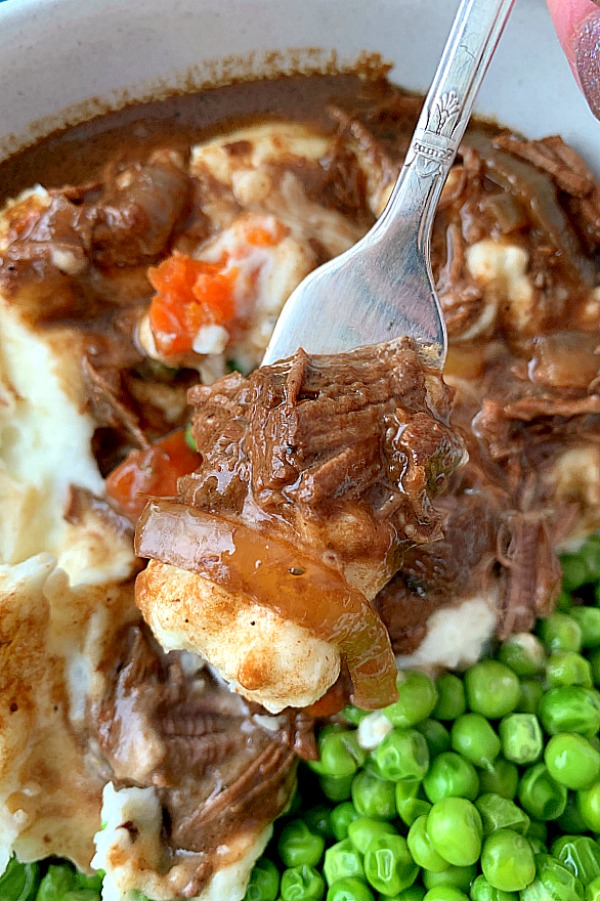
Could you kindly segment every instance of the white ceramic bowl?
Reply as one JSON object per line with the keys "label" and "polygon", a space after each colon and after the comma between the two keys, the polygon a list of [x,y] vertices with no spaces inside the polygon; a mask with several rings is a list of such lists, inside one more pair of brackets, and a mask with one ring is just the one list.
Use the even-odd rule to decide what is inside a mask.
{"label": "white ceramic bowl", "polygon": [[[413,89],[426,89],[458,0],[276,0],[114,0],[8,0],[0,5],[1,54],[0,59],[0,158],[65,123],[80,121],[99,111],[139,99],[146,99],[172,90],[225,82],[233,76],[259,75],[266,72],[351,66],[364,53],[376,53],[394,65],[392,76],[396,82]],[[477,110],[533,137],[560,132],[600,173],[600,125],[591,115],[577,89],[552,30],[543,0],[519,0],[480,94]]]}

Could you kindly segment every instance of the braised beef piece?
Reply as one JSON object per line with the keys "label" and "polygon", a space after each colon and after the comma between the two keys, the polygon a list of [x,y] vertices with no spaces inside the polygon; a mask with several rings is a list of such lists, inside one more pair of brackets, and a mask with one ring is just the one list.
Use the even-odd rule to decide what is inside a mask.
{"label": "braised beef piece", "polygon": [[131,625],[116,640],[112,657],[103,661],[100,670],[105,679],[106,695],[88,711],[88,723],[117,787],[133,785],[155,787],[164,811],[164,840],[171,853],[171,864],[176,861],[178,852],[196,856],[195,871],[182,897],[195,897],[219,865],[219,848],[247,831],[257,836],[287,805],[294,787],[297,755],[316,757],[311,718],[294,710],[272,717],[256,705],[250,706],[214,678],[200,662],[173,652],[166,655],[143,625]]}
{"label": "braised beef piece", "polygon": [[462,439],[448,427],[451,396],[434,366],[430,366],[412,340],[406,339],[336,355],[310,356],[300,349],[292,358],[254,371],[247,379],[235,373],[209,386],[195,386],[188,395],[193,408],[192,431],[203,460],[196,472],[179,480],[180,501],[199,509],[243,520],[309,547],[315,555],[345,572],[346,578],[371,598],[399,567],[405,549],[439,537],[439,519],[431,502],[463,459]]}
{"label": "braised beef piece", "polygon": [[591,253],[600,245],[600,186],[589,168],[574,150],[567,145],[558,135],[535,141],[521,141],[514,136],[502,135],[494,140],[494,146],[504,149],[514,155],[531,163],[537,168],[547,172],[551,175],[559,191],[564,192],[566,204],[572,215],[572,221]]}
{"label": "braised beef piece", "polygon": [[152,261],[163,252],[187,208],[191,185],[180,154],[167,150],[159,150],[152,155],[146,164],[139,163],[121,168],[114,166],[105,176],[102,197],[93,207],[94,217],[92,244],[95,262],[101,266],[129,266]]}
{"label": "braised beef piece", "polygon": [[[166,250],[175,229],[185,212],[191,185],[181,157],[167,150],[156,151],[145,164],[139,163],[121,169],[110,163],[99,182],[50,190],[50,205],[40,202],[39,215],[32,215],[30,224],[24,228],[20,221],[10,237],[0,269],[3,290],[11,294],[23,280],[59,282],[60,274],[72,278],[90,300],[84,284],[93,281],[90,268],[146,266]],[[75,312],[62,297],[59,308],[32,303],[26,312],[33,321],[46,322],[68,315],[88,319],[97,313],[97,306],[88,304]]]}

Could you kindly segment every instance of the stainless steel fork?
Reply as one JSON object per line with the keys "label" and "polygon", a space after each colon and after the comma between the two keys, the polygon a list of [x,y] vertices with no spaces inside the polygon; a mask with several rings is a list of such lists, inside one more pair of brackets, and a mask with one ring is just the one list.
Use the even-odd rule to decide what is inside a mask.
{"label": "stainless steel fork", "polygon": [[430,261],[430,241],[432,224],[440,194],[468,122],[475,97],[515,0],[462,0],[420,116],[410,148],[385,210],[366,236],[346,252],[311,273],[290,296],[280,316],[265,355],[263,365],[290,356],[300,347],[311,353],[334,353],[407,335],[430,347],[432,360],[443,366],[447,342],[443,318],[433,284]]}

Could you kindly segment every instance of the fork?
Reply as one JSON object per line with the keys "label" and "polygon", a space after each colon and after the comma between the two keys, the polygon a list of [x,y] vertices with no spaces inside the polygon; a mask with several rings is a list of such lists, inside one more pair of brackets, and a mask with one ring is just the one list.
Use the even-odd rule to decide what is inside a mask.
{"label": "fork", "polygon": [[468,122],[477,91],[497,45],[515,0],[461,0],[447,41],[402,168],[385,209],[370,231],[347,251],[310,273],[289,297],[281,313],[263,359],[263,365],[283,359],[303,347],[308,353],[335,353],[408,335],[426,347],[430,363],[443,367],[448,345],[443,317],[434,286],[430,260],[431,229],[439,197]]}

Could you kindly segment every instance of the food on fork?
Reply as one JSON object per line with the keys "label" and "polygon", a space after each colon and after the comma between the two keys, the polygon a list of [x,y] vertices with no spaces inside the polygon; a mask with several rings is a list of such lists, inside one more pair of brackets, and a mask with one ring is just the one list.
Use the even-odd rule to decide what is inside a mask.
{"label": "food on fork", "polygon": [[136,581],[136,601],[163,647],[192,650],[209,660],[237,691],[275,712],[289,706],[302,707],[317,701],[343,674],[359,707],[377,708],[395,699],[395,664],[389,638],[371,602],[401,567],[407,551],[440,538],[433,500],[465,457],[462,441],[449,427],[450,396],[435,366],[427,365],[426,354],[409,338],[382,345],[334,355],[310,356],[301,350],[288,360],[258,369],[246,380],[239,373],[190,391],[192,434],[202,461],[195,471],[179,480],[177,502],[152,500],[143,511],[137,527],[136,551],[153,560]]}

